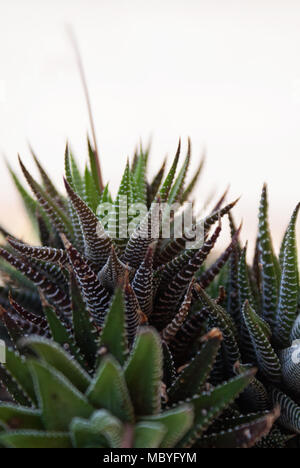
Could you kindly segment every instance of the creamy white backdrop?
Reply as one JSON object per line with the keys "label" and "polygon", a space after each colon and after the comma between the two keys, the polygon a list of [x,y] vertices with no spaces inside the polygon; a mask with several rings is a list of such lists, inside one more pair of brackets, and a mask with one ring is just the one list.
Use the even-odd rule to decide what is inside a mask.
{"label": "creamy white backdrop", "polygon": [[[43,163],[61,187],[65,139],[69,139],[76,155],[83,162],[86,155],[85,136],[89,126],[83,94],[72,49],[65,30],[66,24],[72,25],[79,41],[91,95],[104,174],[114,190],[122,172],[127,155],[131,155],[138,140],[153,137],[151,171],[155,169],[166,153],[173,156],[179,135],[185,140],[188,135],[192,138],[194,168],[205,146],[207,154],[207,165],[196,195],[200,204],[214,188],[220,194],[230,181],[230,198],[243,195],[235,212],[237,220],[244,219],[243,240],[256,234],[258,201],[263,181],[268,181],[271,204],[270,211],[275,240],[277,245],[291,212],[300,198],[300,141],[299,136],[300,94],[300,3],[296,0],[238,0],[138,0],[55,0],[49,1],[27,0],[0,0],[0,150],[15,167],[18,152],[32,168],[26,143],[28,139]],[[0,160],[0,222],[25,239],[29,235],[15,190],[8,177],[4,163]]]}

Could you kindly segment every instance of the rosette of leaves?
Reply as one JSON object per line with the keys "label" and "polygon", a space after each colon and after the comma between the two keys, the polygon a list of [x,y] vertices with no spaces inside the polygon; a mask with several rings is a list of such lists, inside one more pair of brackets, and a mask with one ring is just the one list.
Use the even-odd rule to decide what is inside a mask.
{"label": "rosette of leaves", "polygon": [[[59,447],[92,448],[144,447],[149,448],[189,447],[197,441],[215,419],[226,409],[251,381],[254,371],[249,370],[215,388],[205,389],[206,379],[221,341],[221,334],[216,329],[206,337],[203,347],[194,360],[177,376],[171,372],[169,359],[163,360],[164,349],[159,335],[152,327],[140,327],[132,347],[128,343],[128,334],[126,330],[125,303],[122,291],[117,290],[108,313],[97,344],[96,360],[93,366],[86,367],[83,355],[78,350],[75,339],[58,319],[53,309],[45,303],[44,307],[53,339],[32,335],[17,341],[18,347],[7,349],[7,364],[2,370],[2,376],[16,403],[1,403],[0,408],[0,418],[2,429],[0,433],[0,444],[6,447]],[[268,431],[275,415],[271,412],[254,416],[246,425],[237,424],[245,430],[236,435],[237,427],[230,435],[230,443],[250,445]],[[198,369],[199,373],[187,387],[185,379]],[[86,341],[85,350],[87,355],[95,355],[91,352],[92,342]],[[80,312],[74,306],[74,316]],[[172,380],[169,387],[164,383]]]}
{"label": "rosette of leaves", "polygon": [[[151,236],[153,224],[159,234],[167,215],[157,216],[157,207],[177,205],[177,210],[186,201],[195,185],[202,168],[203,161],[189,183],[184,183],[190,160],[190,143],[181,168],[177,171],[180,153],[180,143],[170,170],[164,179],[165,163],[150,183],[146,177],[148,150],[137,151],[132,164],[127,163],[116,198],[112,199],[108,186],[102,187],[97,168],[97,155],[89,143],[89,164],[82,175],[68,146],[65,155],[65,178],[66,196],[59,192],[35,156],[42,183],[37,182],[21,162],[21,168],[34,196],[29,193],[15,173],[11,172],[40,240],[39,245],[29,245],[1,228],[5,241],[0,250],[3,281],[0,291],[1,336],[7,343],[7,363],[0,368],[1,380],[7,391],[0,406],[0,444],[6,447],[187,447],[203,446],[230,447],[251,447],[267,434],[278,415],[277,409],[243,410],[237,399],[255,380],[253,368],[245,368],[234,376],[234,366],[240,356],[235,341],[236,337],[230,313],[224,313],[215,327],[207,325],[214,317],[209,308],[221,310],[223,291],[207,305],[199,307],[193,291],[195,278],[215,284],[214,278],[221,266],[226,264],[237,247],[239,229],[233,234],[233,238],[214,266],[207,268],[205,263],[221,232],[221,218],[230,212],[235,202],[223,206],[224,196],[204,220],[194,220],[193,231],[167,239]],[[186,241],[193,239],[194,230],[202,223],[205,241],[195,249],[185,249]],[[125,196],[131,232],[121,232],[121,204]],[[226,379],[216,381],[216,370],[225,349],[226,353]],[[131,203],[139,203],[148,208],[141,221],[130,210]],[[113,203],[108,222],[97,206]],[[117,228],[117,238],[110,236],[112,226]]]}

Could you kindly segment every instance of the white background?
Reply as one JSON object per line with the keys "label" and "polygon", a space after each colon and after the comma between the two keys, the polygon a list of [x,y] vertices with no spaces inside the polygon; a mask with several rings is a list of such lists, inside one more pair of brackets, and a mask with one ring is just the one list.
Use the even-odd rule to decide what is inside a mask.
{"label": "white background", "polygon": [[[237,220],[244,219],[243,240],[249,237],[252,243],[257,227],[257,209],[262,183],[268,181],[271,205],[270,210],[275,245],[279,242],[292,210],[300,198],[299,126],[300,108],[300,3],[295,0],[248,0],[244,1],[214,0],[123,0],[55,0],[49,1],[27,0],[0,0],[0,150],[15,168],[17,152],[32,167],[27,147],[27,139],[60,187],[64,147],[67,137],[83,166],[86,156],[85,136],[89,126],[83,94],[72,49],[65,30],[66,24],[71,24],[78,38],[90,89],[105,179],[111,181],[111,188],[115,190],[128,155],[132,155],[135,145],[141,137],[144,141],[153,136],[152,173],[166,153],[173,157],[179,137],[192,136],[194,168],[205,146],[207,155],[206,169],[195,196],[200,205],[214,189],[219,195],[230,182],[229,199],[243,195],[235,211]],[[18,198],[7,174],[4,163],[0,160],[0,222],[22,238],[29,236]]]}

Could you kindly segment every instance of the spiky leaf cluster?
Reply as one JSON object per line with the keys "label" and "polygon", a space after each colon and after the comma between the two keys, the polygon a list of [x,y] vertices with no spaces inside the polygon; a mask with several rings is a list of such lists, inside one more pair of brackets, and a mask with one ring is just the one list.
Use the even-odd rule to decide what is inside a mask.
{"label": "spiky leaf cluster", "polygon": [[[258,233],[253,264],[249,266],[246,259],[247,245],[242,248],[239,242],[235,244],[228,262],[221,270],[215,267],[218,262],[209,269],[218,272],[218,276],[205,292],[207,282],[199,280],[196,284],[197,304],[209,311],[206,332],[212,327],[219,327],[223,334],[224,340],[213,371],[215,385],[230,375],[233,369],[236,375],[253,366],[258,368],[257,374],[249,386],[242,394],[239,400],[242,408],[247,411],[266,411],[278,405],[280,411],[280,417],[267,438],[260,442],[260,447],[275,447],[298,444],[300,429],[300,376],[299,372],[300,336],[299,320],[300,314],[300,291],[296,239],[296,222],[300,204],[296,206],[284,236],[278,257],[274,252],[268,218],[267,188],[264,184],[260,201]],[[223,298],[215,305],[208,293],[215,297],[217,285],[224,290]],[[231,213],[230,222],[233,234],[235,230]],[[232,367],[234,359],[237,363]]]}
{"label": "spiky leaf cluster", "polygon": [[[295,431],[299,427],[297,400],[287,400],[295,390],[290,381],[296,374],[284,364],[284,347],[288,348],[290,336],[297,338],[298,323],[296,319],[299,296],[299,282],[295,257],[295,213],[285,237],[280,264],[273,253],[267,223],[266,206],[263,200],[260,212],[259,250],[253,270],[248,267],[238,241],[240,229],[234,229],[231,217],[232,239],[225,250],[210,267],[207,260],[221,232],[221,220],[231,212],[235,202],[224,205],[224,195],[204,220],[194,220],[194,230],[201,222],[204,227],[204,243],[196,249],[185,249],[191,233],[165,239],[152,236],[153,223],[157,219],[156,231],[160,233],[166,218],[163,211],[160,219],[155,211],[164,203],[182,205],[193,189],[202,167],[202,162],[190,182],[185,184],[191,150],[189,142],[187,154],[179,170],[180,143],[169,172],[164,176],[165,162],[150,183],[147,178],[148,149],[136,152],[132,165],[127,162],[116,197],[112,197],[107,186],[101,192],[95,162],[96,155],[89,142],[89,164],[82,175],[68,146],[65,155],[65,194],[60,194],[35,156],[42,183],[36,181],[20,160],[21,168],[34,197],[25,189],[17,176],[10,170],[40,239],[39,245],[32,246],[2,229],[5,241],[0,251],[4,282],[0,292],[1,337],[7,342],[7,363],[0,368],[0,378],[8,393],[0,406],[0,444],[7,447],[250,447],[258,443],[266,445],[280,439],[283,445],[289,437],[281,430]],[[133,202],[148,206],[144,218],[137,220],[129,208],[126,215],[132,232],[121,232],[122,204],[125,196],[128,209]],[[113,203],[108,224],[98,206],[106,203]],[[280,424],[267,435],[278,416],[279,405],[282,409]],[[111,227],[116,227],[117,237],[111,235]]]}

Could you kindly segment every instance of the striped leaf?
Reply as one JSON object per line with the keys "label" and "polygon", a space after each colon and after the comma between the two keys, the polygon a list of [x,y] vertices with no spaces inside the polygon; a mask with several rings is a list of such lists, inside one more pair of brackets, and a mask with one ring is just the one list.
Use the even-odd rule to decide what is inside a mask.
{"label": "striped leaf", "polygon": [[299,288],[299,279],[297,251],[295,227],[300,204],[298,204],[293,214],[286,233],[283,254],[282,273],[280,283],[279,297],[276,318],[276,323],[274,329],[274,338],[279,347],[283,348],[290,344],[290,335],[292,328],[297,316],[297,311]]}
{"label": "striped leaf", "polygon": [[121,251],[125,249],[127,243],[128,237],[128,224],[131,219],[128,213],[130,205],[133,203],[133,191],[129,163],[128,159],[121,181],[113,208],[113,210],[110,214],[109,225],[108,231],[110,236]]}
{"label": "striped leaf", "polygon": [[195,187],[197,183],[202,172],[203,167],[204,165],[205,159],[203,156],[196,171],[191,180],[182,194],[181,199],[181,203],[182,203],[187,200],[190,195]]}
{"label": "striped leaf", "polygon": [[58,249],[49,247],[33,246],[19,241],[11,237],[10,236],[7,240],[11,246],[21,254],[27,257],[31,257],[37,260],[41,260],[46,262],[55,263],[62,265],[66,263],[68,258],[66,252],[62,249]]}
{"label": "striped leaf", "polygon": [[143,203],[145,206],[147,203],[147,194],[146,171],[146,158],[145,156],[142,152],[138,157],[135,169],[133,175],[133,179],[136,190],[134,194],[133,193],[134,201],[138,203]]}
{"label": "striped leaf", "polygon": [[259,369],[263,376],[273,383],[279,383],[281,380],[281,367],[279,359],[276,353],[270,343],[269,338],[263,326],[260,318],[251,307],[247,301],[245,301],[242,312],[243,319],[249,333],[256,355],[259,365]]}
{"label": "striped leaf", "polygon": [[65,237],[62,237],[68,256],[70,262],[73,268],[76,279],[79,285],[84,300],[96,324],[100,326],[102,325],[109,302],[110,298],[108,291],[103,288],[94,272],[79,253]]}
{"label": "striped leaf", "polygon": [[45,190],[52,199],[56,201],[57,205],[61,207],[63,209],[65,209],[65,203],[63,199],[60,195],[52,182],[51,178],[50,178],[45,170],[42,166],[32,148],[30,146],[30,151],[40,174]]}
{"label": "striped leaf", "polygon": [[179,141],[176,153],[171,167],[163,183],[163,184],[158,193],[155,200],[156,202],[159,200],[163,203],[167,201],[168,199],[171,188],[175,175],[177,167],[180,154],[181,145],[181,141],[179,139]]}
{"label": "striped leaf", "polygon": [[89,160],[91,173],[96,191],[97,191],[97,195],[100,196],[101,194],[100,188],[101,186],[101,181],[99,175],[99,171],[97,159],[97,155],[95,151],[92,146],[89,138],[87,138],[88,150]]}
{"label": "striped leaf", "polygon": [[243,416],[239,418],[234,418],[231,422],[233,426],[220,432],[207,435],[204,435],[202,440],[200,440],[197,446],[203,448],[251,448],[263,437],[267,435],[278,416],[278,410],[274,410],[269,412],[254,414],[247,416]]}
{"label": "striped leaf", "polygon": [[36,215],[38,204],[36,200],[34,200],[24,187],[15,173],[10,167],[11,166],[7,165],[12,178],[15,185],[20,195],[24,206],[31,222],[35,229],[37,228],[36,219]]}
{"label": "striped leaf", "polygon": [[104,265],[111,249],[111,240],[105,232],[103,227],[96,216],[87,205],[74,191],[67,181],[65,181],[65,186],[73,206],[79,218],[82,228],[84,239],[84,252],[87,259],[94,263],[99,270]]}
{"label": "striped leaf", "polygon": [[67,316],[71,315],[70,314],[70,299],[67,293],[66,293],[59,287],[54,283],[47,278],[47,276],[39,271],[23,258],[19,258],[12,255],[5,250],[0,248],[0,256],[1,256],[14,267],[18,269],[22,273],[28,277],[31,281],[43,291],[49,301],[55,305],[61,312]]}
{"label": "striped leaf", "polygon": [[234,234],[230,243],[223,253],[219,257],[209,268],[202,273],[197,281],[200,284],[201,288],[206,289],[213,281],[220,272],[228,260],[231,254],[238,242],[238,238],[241,228],[241,226]]}
{"label": "striped leaf", "polygon": [[174,338],[186,319],[190,311],[192,301],[192,297],[195,278],[194,277],[190,283],[182,303],[178,311],[175,316],[169,324],[162,330],[161,335],[163,340],[167,345]]}
{"label": "striped leaf", "polygon": [[213,366],[222,338],[221,332],[217,329],[212,329],[203,339],[204,343],[201,349],[182,371],[179,374],[176,380],[168,392],[169,399],[169,403],[176,403],[192,397],[201,392]]}
{"label": "striped leaf", "polygon": [[152,312],[153,292],[153,257],[155,245],[151,244],[148,248],[146,255],[143,261],[136,272],[133,280],[132,287],[135,293],[142,311],[148,318]]}
{"label": "striped leaf", "polygon": [[167,284],[165,289],[161,291],[154,310],[153,317],[155,317],[155,324],[160,328],[164,327],[171,317],[174,316],[173,311],[178,304],[193,276],[199,269],[213,248],[217,240],[221,230],[220,224],[212,235],[192,257],[178,272],[174,272],[174,278]]}
{"label": "striped leaf", "polygon": [[272,394],[273,403],[279,405],[280,409],[280,414],[279,421],[283,426],[285,428],[295,433],[300,433],[300,406],[287,395],[281,391],[277,389],[273,389]]}
{"label": "striped leaf", "polygon": [[28,364],[24,357],[19,354],[19,352],[15,351],[8,347],[7,346],[6,353],[6,359],[5,368],[13,378],[18,384],[21,389],[28,399],[35,404],[37,401],[31,374]]}
{"label": "striped leaf", "polygon": [[169,198],[168,196],[168,201],[169,205],[171,205],[181,199],[183,193],[185,180],[187,172],[189,167],[191,155],[191,143],[189,138],[188,140],[188,147],[187,154],[182,167],[180,170],[178,175],[170,191]]}
{"label": "striped leaf", "polygon": [[99,193],[97,189],[92,175],[89,170],[87,166],[86,166],[84,174],[84,185],[85,199],[87,204],[95,214],[99,203],[100,197]]}
{"label": "striped leaf", "polygon": [[207,428],[235,399],[244,389],[249,383],[255,372],[253,371],[248,371],[245,373],[232,379],[208,392],[204,392],[200,395],[192,398],[191,403],[193,404],[195,416],[194,417],[194,422],[192,427],[179,443],[179,447],[189,448],[201,435]]}
{"label": "striped leaf", "polygon": [[258,234],[259,244],[260,262],[262,266],[261,274],[262,294],[263,317],[270,325],[273,329],[276,319],[276,312],[278,296],[278,292],[277,288],[278,282],[277,272],[274,259],[274,254],[271,237],[268,220],[268,212],[267,189],[266,185],[264,185],[261,197],[259,211],[259,225]]}
{"label": "striped leaf", "polygon": [[293,395],[300,396],[300,389],[299,385],[300,379],[300,365],[299,367],[300,359],[300,342],[297,340],[289,347],[280,351],[279,355],[282,368],[282,379],[286,389],[289,389]]}
{"label": "striped leaf", "polygon": [[73,234],[73,230],[72,225],[66,214],[57,204],[33,178],[27,170],[19,157],[19,162],[23,173],[29,185],[36,197],[39,203],[55,227],[58,232],[61,232],[71,237],[72,238]]}
{"label": "striped leaf", "polygon": [[223,338],[222,347],[222,351],[224,358],[224,365],[229,376],[233,376],[233,367],[235,363],[241,359],[240,353],[236,339],[235,331],[232,319],[221,306],[217,305],[205,292],[200,286],[196,284],[195,287],[198,297],[204,309],[208,311],[210,322],[213,327],[219,328],[222,333]]}
{"label": "striped leaf", "polygon": [[157,193],[162,181],[164,175],[166,163],[166,159],[165,159],[162,164],[160,168],[149,185],[147,190],[148,194],[148,206],[150,206],[153,201],[154,198]]}

